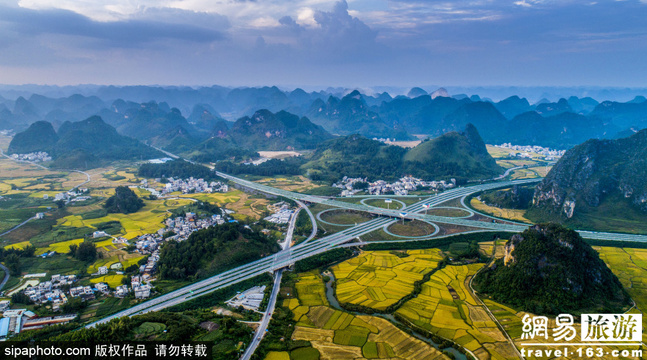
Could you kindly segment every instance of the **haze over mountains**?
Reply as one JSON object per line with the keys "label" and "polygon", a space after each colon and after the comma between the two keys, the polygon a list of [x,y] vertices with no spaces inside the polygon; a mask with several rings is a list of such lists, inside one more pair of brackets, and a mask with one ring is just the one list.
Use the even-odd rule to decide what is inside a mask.
{"label": "haze over mountains", "polygon": [[[533,104],[525,98],[514,96],[495,102],[473,95],[451,95],[442,87],[430,93],[422,88],[412,88],[404,95],[393,97],[387,92],[367,94],[356,90],[332,89],[316,92],[307,92],[301,89],[285,91],[275,87],[244,88],[206,87],[201,88],[136,86],[126,87],[90,87],[50,88],[63,92],[75,90],[91,95],[75,94],[58,98],[35,94],[11,99],[0,97],[0,129],[12,129],[19,132],[42,120],[50,126],[41,123],[29,130],[30,136],[17,136],[9,151],[20,152],[33,148],[48,149],[56,159],[69,150],[77,151],[73,164],[86,163],[89,155],[97,156],[102,153],[88,145],[79,150],[70,143],[58,144],[69,129],[74,129],[77,121],[82,129],[91,121],[129,150],[105,158],[143,157],[143,152],[134,149],[135,139],[196,160],[212,162],[227,159],[242,159],[252,157],[260,150],[293,150],[318,149],[321,143],[334,137],[358,134],[364,137],[397,140],[413,140],[415,135],[433,138],[450,133],[476,132],[484,143],[495,144],[507,142],[522,145],[539,145],[554,148],[569,148],[591,139],[613,139],[627,136],[647,126],[647,98],[639,96],[628,102],[598,101],[590,97],[571,96],[554,102],[546,100]],[[488,158],[478,166],[466,158],[452,163],[462,164],[459,168],[475,171],[469,178],[486,177],[494,173]],[[433,162],[438,159],[429,158],[431,151],[412,150],[400,160],[423,159]],[[461,154],[471,147],[457,137],[450,148]],[[449,172],[433,171],[426,174],[444,174]],[[430,142],[422,147],[433,147]],[[102,147],[104,152],[112,147]],[[443,153],[438,146],[435,151]]]}
{"label": "haze over mountains", "polygon": [[[456,95],[451,98],[446,90],[440,89],[430,94],[420,88],[412,88],[407,96],[401,95],[394,97],[385,92],[368,95],[356,90],[348,92],[338,89],[316,92],[307,92],[301,89],[283,91],[276,87],[246,88],[228,88],[216,86],[206,88],[158,87],[141,86],[133,87],[118,87],[110,86],[93,88],[94,95],[88,96],[78,94],[57,98],[34,94],[13,99],[0,98],[0,129],[24,130],[33,122],[43,120],[50,122],[57,128],[65,121],[80,121],[97,114],[121,134],[144,140],[154,140],[161,144],[170,143],[179,133],[191,137],[194,144],[209,138],[215,132],[228,132],[235,121],[264,109],[274,113],[286,111],[300,118],[305,116],[313,123],[336,135],[347,135],[355,133],[370,137],[410,140],[413,134],[422,134],[434,137],[450,131],[462,130],[468,122],[474,124],[487,143],[510,143],[568,148],[592,138],[615,138],[625,135],[630,131],[647,127],[647,99],[639,96],[628,102],[598,101],[590,97],[570,97],[551,102],[547,100],[534,104],[522,97],[514,96],[495,102],[473,95]],[[81,92],[89,93],[88,88],[76,88]]]}

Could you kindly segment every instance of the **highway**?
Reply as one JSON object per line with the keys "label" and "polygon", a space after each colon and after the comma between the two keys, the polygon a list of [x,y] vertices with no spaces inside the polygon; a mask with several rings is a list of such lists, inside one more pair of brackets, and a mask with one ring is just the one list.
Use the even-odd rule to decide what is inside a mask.
{"label": "highway", "polygon": [[[364,205],[359,205],[362,209],[370,207],[370,212],[385,213],[395,217],[379,217],[328,236],[311,241],[313,235],[308,239],[294,247],[267,257],[230,270],[141,303],[135,306],[90,324],[86,327],[92,327],[100,323],[104,323],[114,318],[139,314],[152,311],[156,311],[173,306],[194,298],[257,276],[267,272],[273,272],[284,267],[289,266],[300,260],[331,250],[360,236],[374,231],[398,221],[400,211],[413,214],[424,210],[423,203],[432,206],[486,189],[495,188],[497,184],[485,184],[471,187],[453,189],[418,202],[398,211],[375,208]],[[452,218],[439,217],[421,214],[415,216],[427,219],[438,219],[451,224]],[[471,226],[481,226],[488,230],[496,224],[485,222],[470,221]],[[525,228],[529,225],[508,225],[506,229],[511,226],[518,230]],[[351,205],[354,210],[356,205],[340,201],[334,201],[342,205]],[[274,193],[285,197],[285,193],[296,194],[282,191]],[[510,186],[508,182],[498,184],[498,187]],[[320,201],[328,199],[313,197]]]}
{"label": "highway", "polygon": [[[517,232],[522,231],[531,225],[519,223],[505,224],[421,214],[424,204],[434,206],[450,200],[464,197],[482,191],[537,181],[536,179],[491,183],[452,189],[423,200],[399,210],[391,210],[333,200],[327,198],[291,192],[247,181],[219,172],[218,175],[255,190],[303,201],[320,203],[353,210],[364,211],[382,216],[330,235],[314,240],[310,238],[294,247],[253,262],[238,267],[141,303],[133,307],[87,325],[88,328],[121,316],[130,316],[147,312],[160,310],[178,304],[268,272],[272,272],[293,264],[297,261],[325,252],[349,242],[358,237],[394,223],[400,218],[400,213],[406,213],[405,217],[433,222],[468,226],[472,228],[488,231],[508,231]],[[647,236],[640,235],[579,231],[584,238],[595,239],[647,242]],[[416,241],[415,238],[405,241]]]}
{"label": "highway", "polygon": [[5,274],[1,283],[0,284],[0,290],[1,290],[9,279],[10,278],[10,274],[9,270],[5,265],[1,264],[0,263],[0,267],[5,273]]}
{"label": "highway", "polygon": [[[511,221],[480,221],[463,218],[447,217],[425,214],[423,205],[433,207],[451,200],[461,199],[462,204],[467,196],[483,191],[540,181],[542,179],[531,179],[493,182],[471,186],[454,188],[427,198],[398,210],[385,209],[361,204],[354,204],[325,197],[296,193],[248,181],[217,171],[217,175],[244,187],[268,194],[286,197],[292,199],[307,212],[313,225],[313,230],[308,239],[289,249],[289,240],[284,250],[272,255],[227,271],[139,304],[133,307],[87,325],[88,328],[124,316],[131,316],[170,307],[257,276],[267,272],[274,273],[275,282],[268,306],[260,326],[251,343],[243,355],[242,360],[248,360],[262,339],[275,307],[276,298],[278,294],[283,269],[300,260],[317,255],[335,248],[353,246],[351,242],[364,235],[390,225],[403,218],[420,220],[434,223],[464,226],[473,229],[469,232],[481,232],[497,231],[520,232],[532,225]],[[375,218],[344,230],[318,239],[314,239],[317,233],[317,223],[314,215],[304,202],[321,204],[344,209],[366,212],[376,215]],[[647,235],[642,235],[585,231],[577,231],[584,238],[617,241],[647,242]],[[423,240],[429,237],[394,240],[398,242]],[[293,232],[297,215],[296,213],[289,226]],[[366,244],[360,241],[354,245]],[[480,214],[490,218],[487,214]],[[439,237],[453,236],[454,234]]]}
{"label": "highway", "polygon": [[[267,306],[260,324],[256,331],[250,344],[245,351],[240,360],[248,360],[254,352],[264,336],[268,325],[275,308],[277,296],[280,290],[280,285],[282,277],[283,269],[279,269],[274,272],[274,282],[272,291],[269,298]],[[290,248],[299,212],[306,208],[301,202],[298,209],[293,214],[290,220],[288,230],[287,230],[282,251],[286,251]]]}

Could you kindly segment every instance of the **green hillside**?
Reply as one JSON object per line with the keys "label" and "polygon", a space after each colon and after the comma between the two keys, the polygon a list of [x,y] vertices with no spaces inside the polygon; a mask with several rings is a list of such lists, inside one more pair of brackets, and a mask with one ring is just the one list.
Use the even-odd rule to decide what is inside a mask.
{"label": "green hillside", "polygon": [[[137,140],[118,134],[114,127],[107,124],[98,115],[79,122],[64,122],[57,133],[52,134],[53,128],[50,123],[42,122],[34,124],[24,132],[16,134],[9,147],[15,152],[17,149],[37,151],[48,151],[53,158],[52,167],[62,168],[86,169],[100,166],[114,160],[137,160],[161,156],[159,152],[141,143]],[[42,147],[35,144],[34,138],[42,140]]]}
{"label": "green hillside", "polygon": [[511,305],[516,308],[537,314],[581,313],[587,311],[620,313],[631,306],[631,300],[618,279],[599,257],[598,253],[575,232],[555,224],[540,224],[513,236],[505,245],[505,257],[496,261],[494,265],[489,267],[474,280],[478,291],[489,295],[496,301]]}
{"label": "green hillside", "polygon": [[503,172],[488,153],[474,125],[468,124],[465,131],[448,133],[432,140],[428,140],[409,150],[400,147],[388,145],[378,141],[367,139],[359,135],[352,135],[335,139],[320,145],[307,163],[301,167],[309,177],[314,179],[337,180],[344,176],[355,177],[367,177],[371,180],[383,179],[392,180],[408,175],[429,179],[455,178],[460,181],[471,179],[484,179],[492,177]]}
{"label": "green hillside", "polygon": [[58,137],[51,123],[44,121],[38,121],[33,123],[23,132],[16,134],[9,145],[8,152],[12,154],[15,153],[28,153],[42,151],[51,152],[54,145],[58,140]]}
{"label": "green hillside", "polygon": [[543,181],[537,186],[533,200],[533,205],[528,212],[529,218],[536,221],[546,220],[557,221],[568,225],[599,230],[638,232],[647,233],[647,130],[642,130],[632,136],[616,140],[590,140],[569,150],[552,169]]}

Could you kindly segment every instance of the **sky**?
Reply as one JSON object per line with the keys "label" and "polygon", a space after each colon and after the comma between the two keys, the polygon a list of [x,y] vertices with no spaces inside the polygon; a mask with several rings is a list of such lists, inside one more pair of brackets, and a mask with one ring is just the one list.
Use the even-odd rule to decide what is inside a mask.
{"label": "sky", "polygon": [[0,0],[0,83],[67,85],[84,84],[153,85],[305,86],[420,86],[431,84],[450,86],[601,86],[644,87],[647,83],[647,0],[606,1],[542,0],[459,0],[453,1],[419,0],[144,0]]}

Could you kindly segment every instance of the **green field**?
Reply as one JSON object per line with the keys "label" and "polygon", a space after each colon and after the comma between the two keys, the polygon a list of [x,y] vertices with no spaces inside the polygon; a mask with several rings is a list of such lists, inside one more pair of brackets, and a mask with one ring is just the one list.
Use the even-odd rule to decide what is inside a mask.
{"label": "green field", "polygon": [[347,210],[333,210],[321,214],[321,219],[332,224],[351,225],[362,223],[373,219],[373,216],[367,213],[355,211]]}
{"label": "green field", "polygon": [[403,207],[400,203],[396,202],[388,203],[385,202],[385,199],[371,199],[364,202],[364,203],[371,206],[383,208],[388,209],[399,209]]}
{"label": "green field", "polygon": [[415,237],[416,236],[423,236],[430,235],[434,233],[435,229],[431,224],[421,221],[415,220],[406,220],[403,222],[399,221],[389,226],[387,230],[396,235]]}
{"label": "green field", "polygon": [[457,208],[431,208],[426,212],[429,215],[431,215],[449,217],[462,217],[467,216],[470,214],[468,211]]}

